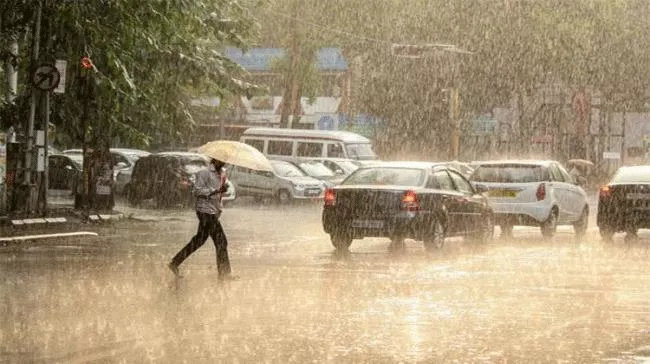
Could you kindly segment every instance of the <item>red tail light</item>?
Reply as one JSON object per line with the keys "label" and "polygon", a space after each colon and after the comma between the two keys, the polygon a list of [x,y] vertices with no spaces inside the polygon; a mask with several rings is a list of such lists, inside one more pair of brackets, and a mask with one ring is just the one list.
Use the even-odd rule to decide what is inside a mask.
{"label": "red tail light", "polygon": [[324,202],[325,206],[332,206],[336,205],[336,193],[334,190],[330,189],[326,189],[324,193]]}
{"label": "red tail light", "polygon": [[544,200],[546,196],[546,188],[544,183],[541,183],[538,187],[536,193],[536,197],[538,201]]}
{"label": "red tail light", "polygon": [[403,210],[412,211],[419,211],[421,207],[420,206],[419,200],[417,195],[415,191],[411,190],[407,190],[402,197],[401,203],[401,207]]}
{"label": "red tail light", "polygon": [[609,186],[605,185],[607,186],[602,186],[599,191],[599,197],[602,198],[607,198],[611,197],[613,189]]}

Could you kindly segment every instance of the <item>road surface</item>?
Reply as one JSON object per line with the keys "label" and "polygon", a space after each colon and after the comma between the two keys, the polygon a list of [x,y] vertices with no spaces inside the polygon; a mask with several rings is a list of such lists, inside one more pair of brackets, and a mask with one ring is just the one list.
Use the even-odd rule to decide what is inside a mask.
{"label": "road surface", "polygon": [[107,363],[261,363],[354,362],[565,363],[634,362],[650,356],[650,305],[649,234],[628,245],[619,236],[611,246],[600,242],[593,225],[584,241],[575,241],[570,228],[562,228],[553,241],[544,240],[535,228],[516,229],[512,240],[483,245],[450,238],[443,250],[428,254],[418,242],[407,241],[405,249],[392,249],[386,239],[355,240],[348,255],[335,253],[320,225],[320,207],[311,205],[285,207],[238,204],[226,210],[222,219],[230,241],[230,252],[234,273],[242,278],[236,282],[218,283],[214,249],[210,241],[180,268],[184,278],[176,280],[164,264],[194,233],[196,223],[191,211],[168,211],[174,221],[126,222],[96,229],[100,236],[36,241],[0,248],[0,362],[73,363],[98,362]]}

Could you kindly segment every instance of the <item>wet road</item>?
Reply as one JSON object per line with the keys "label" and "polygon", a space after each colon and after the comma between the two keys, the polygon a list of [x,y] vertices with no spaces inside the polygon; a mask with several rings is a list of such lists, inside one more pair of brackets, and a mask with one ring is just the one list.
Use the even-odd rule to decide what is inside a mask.
{"label": "wet road", "polygon": [[289,208],[240,206],[227,209],[222,220],[230,240],[230,253],[234,271],[242,278],[237,282],[217,283],[214,249],[210,241],[181,267],[184,278],[175,280],[164,264],[194,234],[195,222],[191,212],[171,212],[178,220],[153,223],[123,223],[100,229],[98,238],[52,240],[0,248],[0,362],[131,363],[365,362],[558,363],[626,362],[650,352],[650,304],[649,235],[629,245],[619,236],[613,245],[602,244],[593,229],[582,243],[574,241],[570,228],[563,228],[553,242],[543,240],[536,229],[516,229],[514,239],[483,245],[450,238],[442,251],[427,254],[419,243],[408,240],[404,251],[390,249],[386,239],[355,240],[348,255],[335,254],[320,226],[319,207],[306,205]]}

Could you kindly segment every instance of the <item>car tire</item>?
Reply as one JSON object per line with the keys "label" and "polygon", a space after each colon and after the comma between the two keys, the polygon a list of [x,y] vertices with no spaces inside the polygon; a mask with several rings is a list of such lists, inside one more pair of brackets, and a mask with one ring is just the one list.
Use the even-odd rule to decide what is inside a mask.
{"label": "car tire", "polygon": [[341,233],[334,233],[330,234],[330,239],[332,244],[337,251],[347,251],[351,245],[353,239],[349,236]]}
{"label": "car tire", "polygon": [[486,213],[481,219],[481,226],[480,230],[470,235],[470,239],[477,242],[482,243],[488,243],[493,240],[495,228],[493,215],[490,213]]}
{"label": "car tire", "polygon": [[613,238],[615,233],[614,229],[608,226],[602,226],[600,227],[599,228],[599,232],[602,240],[605,242],[609,243],[613,242]]}
{"label": "car tire", "polygon": [[276,199],[279,204],[288,204],[290,203],[292,199],[291,195],[288,190],[282,189],[280,189],[276,195]]}
{"label": "car tire", "polygon": [[580,238],[584,236],[586,233],[588,227],[589,211],[588,207],[584,207],[582,212],[579,218],[573,225],[576,236]]}
{"label": "car tire", "polygon": [[546,221],[541,224],[540,229],[543,236],[547,238],[552,238],[555,234],[557,230],[557,225],[558,213],[556,209],[554,208],[549,215]]}
{"label": "car tire", "polygon": [[424,246],[427,251],[439,250],[443,248],[445,239],[445,229],[440,219],[435,219],[432,223],[431,230],[427,236],[423,239]]}

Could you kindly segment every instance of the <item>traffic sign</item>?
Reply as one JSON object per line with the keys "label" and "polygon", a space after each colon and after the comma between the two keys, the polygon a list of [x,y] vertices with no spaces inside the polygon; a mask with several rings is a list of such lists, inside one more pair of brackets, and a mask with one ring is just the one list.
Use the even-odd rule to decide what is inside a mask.
{"label": "traffic sign", "polygon": [[54,65],[50,64],[42,64],[35,71],[32,79],[34,86],[42,90],[47,91],[51,90],[57,87],[60,81],[60,73]]}

